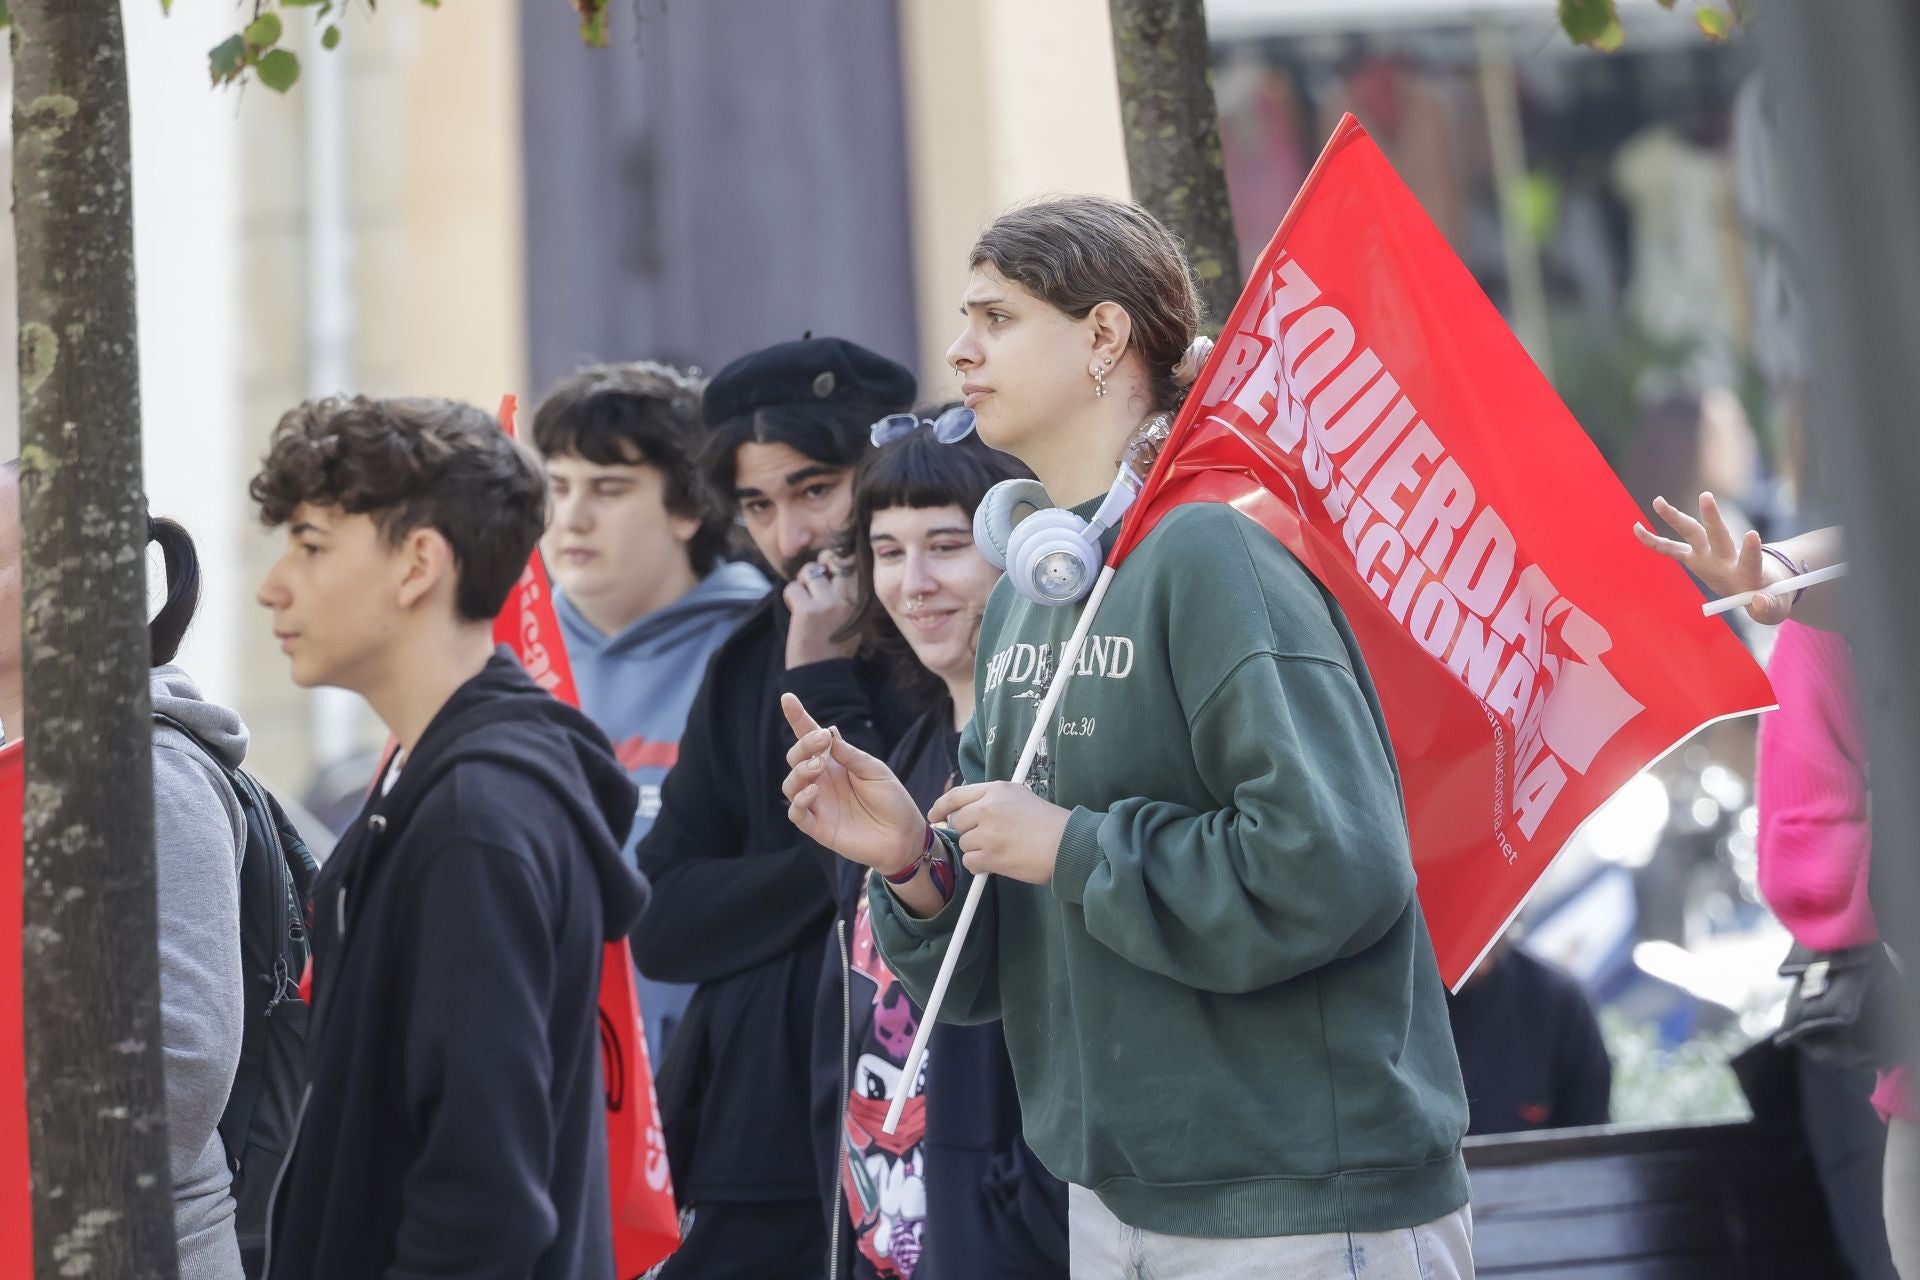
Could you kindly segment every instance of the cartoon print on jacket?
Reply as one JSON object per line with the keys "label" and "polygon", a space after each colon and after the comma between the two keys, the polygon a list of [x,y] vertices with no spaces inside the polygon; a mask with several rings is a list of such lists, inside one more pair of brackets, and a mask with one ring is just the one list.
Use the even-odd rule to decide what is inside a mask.
{"label": "cartoon print on jacket", "polygon": [[879,1277],[911,1280],[923,1251],[926,1204],[925,1161],[921,1148],[926,1126],[925,1096],[926,1060],[924,1056],[896,1134],[883,1132],[884,1120],[919,1022],[919,1012],[887,967],[873,940],[865,895],[861,896],[854,923],[849,993],[856,1016],[850,1035],[854,1055],[844,1127],[841,1172],[858,1252]]}

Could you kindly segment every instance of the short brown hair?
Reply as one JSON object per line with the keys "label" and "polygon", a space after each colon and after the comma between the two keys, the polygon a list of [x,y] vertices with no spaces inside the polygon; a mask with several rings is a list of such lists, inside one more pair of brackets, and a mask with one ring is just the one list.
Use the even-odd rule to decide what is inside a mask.
{"label": "short brown hair", "polygon": [[1096,195],[1074,195],[1038,200],[1004,213],[985,229],[973,248],[968,265],[990,264],[1002,275],[1076,320],[1085,318],[1097,304],[1110,301],[1122,307],[1132,320],[1132,342],[1143,356],[1155,409],[1173,409],[1187,390],[1175,382],[1173,371],[1197,334],[1202,318],[1199,299],[1177,239],[1137,203]]}
{"label": "short brown hair", "polygon": [[505,435],[496,419],[472,405],[443,399],[354,397],[307,401],[286,413],[274,429],[267,457],[248,488],[268,529],[284,524],[300,504],[309,503],[370,516],[390,544],[397,546],[416,528],[431,527],[447,538],[457,563],[456,610],[465,621],[492,620],[525,568],[546,524],[547,488],[543,471],[527,451]]}
{"label": "short brown hair", "polygon": [[534,414],[532,440],[544,459],[572,456],[600,466],[647,465],[663,476],[665,508],[674,516],[699,521],[686,549],[693,573],[704,577],[725,554],[732,520],[711,493],[699,463],[707,441],[700,405],[706,379],[661,363],[633,362],[590,366],[577,371],[549,391]]}

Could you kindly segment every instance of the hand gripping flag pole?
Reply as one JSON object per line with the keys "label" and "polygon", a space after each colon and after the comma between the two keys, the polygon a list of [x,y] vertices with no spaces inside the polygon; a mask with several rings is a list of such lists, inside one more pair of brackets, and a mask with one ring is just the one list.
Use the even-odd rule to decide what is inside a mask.
{"label": "hand gripping flag pole", "polygon": [[[984,873],[973,877],[896,1087],[882,1130],[890,1136],[896,1131],[946,993],[989,877]],[[1110,563],[1103,567],[1061,658],[1060,663],[1036,716],[1011,780],[1015,785],[1024,785],[1093,622],[1114,575],[1115,568]]]}
{"label": "hand gripping flag pole", "polygon": [[1761,595],[1782,595],[1846,576],[1849,566],[1847,562],[1841,562],[1777,582],[1761,589],[1740,592],[1705,603],[1701,607],[1703,616],[1711,617],[1746,606]]}

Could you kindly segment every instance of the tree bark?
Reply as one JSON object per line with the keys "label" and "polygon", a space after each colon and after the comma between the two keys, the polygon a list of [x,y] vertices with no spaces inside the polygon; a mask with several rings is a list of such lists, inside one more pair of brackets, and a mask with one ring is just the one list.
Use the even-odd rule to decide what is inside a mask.
{"label": "tree bark", "polygon": [[20,373],[25,745],[24,995],[35,1276],[174,1277],[177,1269],[166,1131],[157,948],[143,498],[128,102],[120,0],[12,0],[12,50]]}
{"label": "tree bark", "polygon": [[1217,332],[1227,319],[1244,284],[1225,176],[1202,0],[1109,0],[1125,144],[1133,197],[1180,238],[1196,279],[1208,331]]}

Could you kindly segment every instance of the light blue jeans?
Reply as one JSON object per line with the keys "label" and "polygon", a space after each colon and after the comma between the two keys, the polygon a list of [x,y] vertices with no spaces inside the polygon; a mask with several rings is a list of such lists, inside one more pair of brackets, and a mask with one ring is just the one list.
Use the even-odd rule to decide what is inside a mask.
{"label": "light blue jeans", "polygon": [[1182,1238],[1128,1226],[1115,1217],[1091,1190],[1070,1184],[1069,1193],[1072,1280],[1242,1280],[1271,1277],[1287,1280],[1473,1280],[1474,1269],[1471,1251],[1472,1221],[1469,1207],[1416,1227],[1376,1233],[1346,1233],[1237,1239]]}

